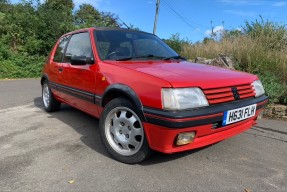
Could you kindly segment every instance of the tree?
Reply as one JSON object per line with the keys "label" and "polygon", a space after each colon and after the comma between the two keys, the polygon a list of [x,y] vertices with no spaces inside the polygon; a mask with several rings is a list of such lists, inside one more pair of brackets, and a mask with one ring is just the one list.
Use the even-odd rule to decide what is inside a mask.
{"label": "tree", "polygon": [[74,25],[73,10],[74,5],[72,0],[48,0],[43,3],[44,4],[39,4],[38,9],[38,14],[39,18],[41,21],[37,32],[38,36],[38,39],[42,40],[43,42],[41,46],[41,54],[45,54],[47,55],[53,45],[60,36],[70,31],[75,29]]}
{"label": "tree", "polygon": [[102,17],[99,11],[95,9],[92,5],[88,4],[82,4],[81,6],[80,4],[79,11],[78,9],[75,13],[75,25],[79,28],[83,28],[87,27],[96,26],[102,19]]}
{"label": "tree", "polygon": [[82,4],[76,12],[75,15],[75,24],[77,28],[83,28],[96,26],[109,27],[118,27],[120,26],[117,21],[117,16],[109,12],[100,12],[91,5],[89,4]]}
{"label": "tree", "polygon": [[7,6],[11,5],[10,4],[10,1],[6,0],[0,0],[0,12],[4,12],[6,10]]}
{"label": "tree", "polygon": [[11,45],[11,49],[16,52],[19,51],[23,51],[24,49],[23,47],[27,45],[28,38],[32,38],[36,36],[35,32],[33,28],[37,27],[38,21],[38,20],[35,9],[34,8],[32,2],[28,2],[24,1],[20,3],[12,6],[11,4],[7,3],[5,5],[6,10],[1,10],[1,14],[0,18],[1,26],[2,26],[0,32],[2,37],[2,41],[6,42]]}
{"label": "tree", "polygon": [[80,27],[105,26],[109,26],[116,27],[120,26],[117,21],[117,16],[108,12],[101,12],[94,8],[92,5],[86,4],[81,5],[79,10],[73,12],[74,5],[72,0],[22,0],[17,3],[11,3],[10,0],[0,0],[0,78],[39,77],[45,58],[49,53],[55,43],[60,36],[66,33],[74,30]]}
{"label": "tree", "polygon": [[102,26],[111,27],[118,27],[122,26],[118,23],[117,19],[118,21],[118,17],[114,14],[110,12],[101,12],[102,18]]}

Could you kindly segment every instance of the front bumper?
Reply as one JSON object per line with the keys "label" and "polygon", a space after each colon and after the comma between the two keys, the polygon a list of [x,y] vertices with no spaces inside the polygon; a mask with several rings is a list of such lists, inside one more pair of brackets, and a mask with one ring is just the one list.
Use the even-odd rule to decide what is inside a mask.
{"label": "front bumper", "polygon": [[[251,99],[211,106],[197,109],[181,111],[171,111],[157,110],[148,108],[144,108],[144,114],[147,121],[144,125],[146,136],[149,144],[152,149],[165,153],[171,153],[183,151],[197,148],[212,144],[236,135],[250,128],[256,124],[256,120],[258,116],[268,102],[268,97],[264,95],[260,97]],[[224,111],[243,107],[257,103],[256,113],[254,117],[226,126],[222,126],[222,123]],[[179,133],[190,132],[195,130],[196,134],[194,141],[189,144],[181,146],[175,146],[175,140]]]}

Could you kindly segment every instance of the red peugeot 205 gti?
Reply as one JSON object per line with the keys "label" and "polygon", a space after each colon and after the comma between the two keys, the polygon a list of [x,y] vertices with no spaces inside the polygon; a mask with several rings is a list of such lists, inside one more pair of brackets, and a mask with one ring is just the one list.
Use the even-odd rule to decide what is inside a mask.
{"label": "red peugeot 205 gti", "polygon": [[172,153],[194,149],[215,143],[241,133],[255,125],[258,116],[268,102],[268,98],[260,81],[256,75],[207,65],[190,63],[180,56],[156,36],[148,33],[126,29],[104,28],[89,28],[71,32],[62,36],[52,50],[44,66],[41,80],[43,104],[47,112],[59,111],[61,103],[66,103],[95,117],[100,119],[99,126],[102,140],[108,152],[117,160],[129,164],[138,163],[150,156],[152,150],[167,153]]}

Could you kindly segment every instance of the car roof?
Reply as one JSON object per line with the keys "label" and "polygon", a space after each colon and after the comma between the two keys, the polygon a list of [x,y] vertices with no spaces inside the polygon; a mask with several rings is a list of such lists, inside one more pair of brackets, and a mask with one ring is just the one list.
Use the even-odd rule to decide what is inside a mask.
{"label": "car roof", "polygon": [[152,33],[148,33],[143,31],[131,29],[125,28],[109,27],[91,27],[89,28],[84,28],[72,31],[63,35],[62,37],[64,36],[73,34],[82,32],[86,31],[95,30],[104,30],[119,31],[135,32],[142,33],[150,34]]}

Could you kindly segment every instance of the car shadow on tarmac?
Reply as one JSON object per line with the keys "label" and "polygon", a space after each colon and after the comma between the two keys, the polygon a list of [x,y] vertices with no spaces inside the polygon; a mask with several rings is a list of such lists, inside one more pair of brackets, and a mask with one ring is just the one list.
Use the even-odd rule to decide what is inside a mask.
{"label": "car shadow on tarmac", "polygon": [[[98,128],[99,120],[96,118],[83,112],[68,105],[63,104],[60,111],[58,112],[49,113],[50,118],[55,118],[60,121],[72,128],[81,135],[80,139],[84,144],[94,150],[100,154],[110,158],[112,158],[108,153],[102,143],[100,136],[100,132]],[[157,152],[154,152],[151,157],[147,160],[139,164],[144,166],[162,163],[175,160],[193,154],[210,146],[190,151],[183,152],[172,154],[165,154]],[[34,100],[34,105],[41,110],[46,113],[43,106],[41,97],[35,97]]]}

